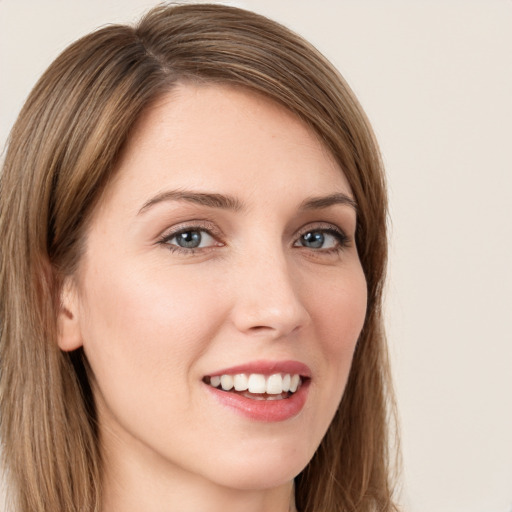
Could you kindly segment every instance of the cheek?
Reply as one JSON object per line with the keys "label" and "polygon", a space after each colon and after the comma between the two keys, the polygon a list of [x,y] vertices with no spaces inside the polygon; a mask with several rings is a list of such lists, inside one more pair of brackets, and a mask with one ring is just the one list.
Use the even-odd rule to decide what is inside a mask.
{"label": "cheek", "polygon": [[342,397],[350,371],[354,350],[365,320],[367,301],[367,290],[365,277],[359,263],[338,279],[330,279],[328,286],[311,294],[310,310],[314,316],[314,323],[324,364],[320,384],[325,390],[324,401],[322,407],[327,417],[331,419],[335,412]]}
{"label": "cheek", "polygon": [[187,273],[157,271],[157,266],[147,265],[140,269],[132,265],[127,269],[120,263],[104,265],[101,270],[89,269],[83,302],[86,306],[81,314],[82,331],[85,350],[99,384],[122,386],[127,384],[134,387],[134,381],[141,391],[147,386],[154,386],[158,380],[166,379],[163,389],[168,389],[174,380],[185,377],[194,360],[205,348],[222,319],[221,305],[217,296],[213,296],[214,287],[204,287]]}
{"label": "cheek", "polygon": [[329,284],[323,292],[311,293],[312,299],[312,304],[311,308],[314,312],[317,328],[321,330],[319,339],[323,340],[325,350],[338,361],[346,361],[347,357],[340,357],[348,352],[352,353],[364,323],[367,303],[367,292],[366,281],[362,270],[358,264],[350,272],[346,272],[342,279],[331,279]]}
{"label": "cheek", "polygon": [[133,266],[125,269],[121,261],[116,265],[104,266],[101,272],[88,272],[84,313],[82,320],[84,349],[93,374],[92,382],[102,428],[111,430],[124,439],[126,433],[143,440],[164,439],[169,446],[174,446],[181,438],[168,438],[168,431],[181,431],[190,427],[186,420],[193,412],[196,401],[194,381],[198,378],[194,364],[207,348],[222,318],[222,305],[217,297],[212,297],[215,286],[200,287],[199,276],[188,272],[158,271],[156,265]]}
{"label": "cheek", "polygon": [[333,419],[343,395],[351,367],[355,347],[365,320],[367,300],[367,289],[365,277],[358,261],[354,261],[342,269],[338,269],[330,275],[319,275],[317,279],[304,281],[308,293],[303,294],[308,298],[307,306],[311,316],[313,332],[312,338],[315,342],[311,346],[311,357],[319,371],[311,386],[311,401],[307,407],[310,417],[309,446],[315,449],[327,430]]}

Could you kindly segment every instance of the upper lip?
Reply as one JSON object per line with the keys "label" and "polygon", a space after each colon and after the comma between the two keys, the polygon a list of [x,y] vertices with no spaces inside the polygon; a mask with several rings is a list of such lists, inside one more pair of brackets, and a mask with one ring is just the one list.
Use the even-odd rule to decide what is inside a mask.
{"label": "upper lip", "polygon": [[287,374],[299,374],[300,376],[310,378],[311,376],[311,369],[305,364],[297,361],[289,360],[278,361],[264,360],[259,360],[214,371],[208,374],[209,377],[225,375],[246,374],[257,374],[270,375],[278,373]]}

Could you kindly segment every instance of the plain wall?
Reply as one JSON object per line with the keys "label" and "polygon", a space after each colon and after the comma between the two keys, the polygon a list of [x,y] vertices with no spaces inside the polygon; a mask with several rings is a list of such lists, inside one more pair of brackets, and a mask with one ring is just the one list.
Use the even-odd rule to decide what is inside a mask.
{"label": "plain wall", "polygon": [[[247,0],[230,3],[258,11],[288,25],[309,39],[335,63],[357,94],[373,123],[387,168],[391,206],[391,250],[386,317],[401,419],[403,458],[403,508],[412,512],[509,512],[512,508],[512,42],[512,1],[506,0],[454,1],[356,1]],[[132,21],[156,2],[139,0],[0,0],[0,146],[4,146],[8,131],[36,79],[65,46],[87,32],[108,22]]]}

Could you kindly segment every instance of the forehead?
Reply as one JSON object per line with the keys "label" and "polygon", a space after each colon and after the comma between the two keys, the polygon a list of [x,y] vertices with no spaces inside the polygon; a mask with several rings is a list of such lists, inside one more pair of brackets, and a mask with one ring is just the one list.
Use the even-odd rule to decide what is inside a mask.
{"label": "forehead", "polygon": [[345,176],[330,153],[312,130],[292,112],[263,96],[243,88],[225,85],[209,85],[181,84],[162,97],[144,112],[135,127],[120,159],[114,183],[133,186],[139,193],[147,189],[147,193],[154,192],[155,187],[163,189],[168,186],[190,188],[220,188],[235,195],[246,193],[261,186],[271,186],[284,192],[296,181],[302,182],[312,195],[326,193],[325,189],[333,187],[350,194],[350,187]]}

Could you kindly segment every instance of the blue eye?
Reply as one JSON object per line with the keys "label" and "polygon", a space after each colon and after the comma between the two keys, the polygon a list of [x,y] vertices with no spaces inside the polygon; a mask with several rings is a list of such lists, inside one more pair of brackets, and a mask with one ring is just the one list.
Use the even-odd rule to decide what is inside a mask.
{"label": "blue eye", "polygon": [[176,245],[177,245],[183,248],[196,248],[200,246],[202,240],[202,236],[200,231],[187,231],[177,234],[174,238],[176,241]]}
{"label": "blue eye", "polygon": [[165,237],[162,241],[173,248],[178,249],[194,249],[208,247],[215,245],[215,240],[207,231],[200,229],[187,229],[170,235]]}
{"label": "blue eye", "polygon": [[331,250],[339,249],[346,246],[348,242],[347,238],[344,234],[333,229],[318,229],[305,232],[305,233],[300,236],[295,245],[297,246],[304,247],[311,249]]}
{"label": "blue eye", "polygon": [[306,247],[313,248],[322,248],[325,242],[325,237],[324,233],[316,231],[318,232],[309,232],[301,236],[300,241],[301,241],[301,245]]}

